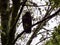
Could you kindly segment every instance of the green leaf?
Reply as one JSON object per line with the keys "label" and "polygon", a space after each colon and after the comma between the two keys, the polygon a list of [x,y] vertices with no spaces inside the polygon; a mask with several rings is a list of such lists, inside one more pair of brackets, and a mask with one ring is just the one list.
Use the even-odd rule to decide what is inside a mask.
{"label": "green leaf", "polygon": [[3,29],[1,25],[0,28],[1,31]]}

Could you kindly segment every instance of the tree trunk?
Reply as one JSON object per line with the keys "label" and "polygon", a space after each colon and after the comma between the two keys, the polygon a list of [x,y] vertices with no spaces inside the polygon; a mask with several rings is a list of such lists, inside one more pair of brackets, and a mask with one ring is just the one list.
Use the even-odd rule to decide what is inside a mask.
{"label": "tree trunk", "polygon": [[15,45],[13,44],[12,43],[13,39],[14,41],[16,29],[16,24],[15,27],[11,30],[8,29],[11,28],[13,25],[17,16],[18,11],[20,6],[19,3],[20,5],[20,0],[12,0],[13,2],[12,15],[10,25],[9,27],[9,18],[10,14],[8,14],[7,8],[8,10],[7,6],[8,8],[8,0],[0,0],[0,8],[1,18],[1,22],[2,30],[1,37],[2,45]]}
{"label": "tree trunk", "polygon": [[[12,12],[12,16],[11,19],[12,17],[10,24],[10,28],[13,27],[14,24],[16,20],[15,20],[17,16],[18,11],[20,6],[19,3],[20,5],[20,0],[12,0],[13,2]],[[16,26],[16,24],[14,28],[10,30],[9,35],[9,40],[8,45],[15,45],[13,44],[12,43],[12,42],[15,38]]]}
{"label": "tree trunk", "polygon": [[8,33],[9,25],[8,27],[9,16],[7,12],[7,8],[8,0],[0,0],[0,4],[1,8],[0,6],[1,19],[1,24],[2,28],[1,39],[2,45],[7,45],[8,41]]}

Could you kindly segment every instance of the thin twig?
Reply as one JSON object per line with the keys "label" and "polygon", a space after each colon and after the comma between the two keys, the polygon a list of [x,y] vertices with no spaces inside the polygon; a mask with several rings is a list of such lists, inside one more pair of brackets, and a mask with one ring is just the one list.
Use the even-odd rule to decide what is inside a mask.
{"label": "thin twig", "polygon": [[[11,28],[9,29],[11,30],[15,27],[17,23],[22,12],[24,7],[27,0],[24,0],[24,3],[23,3],[20,11],[17,17],[15,22]],[[24,31],[19,35],[18,35],[16,39],[11,43],[14,44],[15,44],[16,40],[17,42],[18,37],[20,37],[24,32]]]}
{"label": "thin twig", "polygon": [[[60,11],[60,7],[59,10],[58,10],[53,14],[49,16],[38,22],[29,27],[29,28],[34,26],[40,23],[41,23],[47,19],[50,19],[57,15]],[[19,35],[18,35],[16,39],[15,40],[15,41],[20,37],[22,33]],[[24,31],[23,32],[24,34]]]}
{"label": "thin twig", "polygon": [[40,43],[49,38],[51,37],[47,37],[45,38],[44,38],[37,43],[36,45]]}

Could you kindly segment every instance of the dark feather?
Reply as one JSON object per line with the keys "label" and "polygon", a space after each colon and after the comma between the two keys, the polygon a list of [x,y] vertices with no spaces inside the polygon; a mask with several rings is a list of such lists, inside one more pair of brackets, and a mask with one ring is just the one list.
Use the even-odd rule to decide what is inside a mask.
{"label": "dark feather", "polygon": [[26,12],[25,15],[23,15],[22,19],[24,31],[27,33],[31,33],[31,28],[28,28],[32,25],[32,21],[31,14],[30,12]]}

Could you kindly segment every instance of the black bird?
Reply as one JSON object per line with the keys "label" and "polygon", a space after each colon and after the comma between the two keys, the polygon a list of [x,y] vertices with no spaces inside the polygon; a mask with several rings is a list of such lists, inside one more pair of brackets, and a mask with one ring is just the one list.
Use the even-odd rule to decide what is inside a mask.
{"label": "black bird", "polygon": [[27,12],[22,16],[22,20],[24,31],[24,32],[29,33],[31,33],[31,28],[28,28],[32,25],[32,21],[31,14],[29,11]]}

